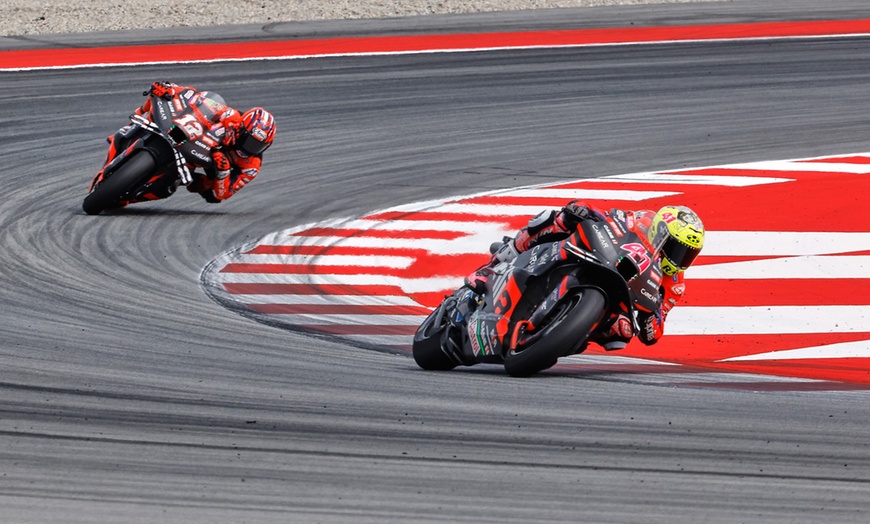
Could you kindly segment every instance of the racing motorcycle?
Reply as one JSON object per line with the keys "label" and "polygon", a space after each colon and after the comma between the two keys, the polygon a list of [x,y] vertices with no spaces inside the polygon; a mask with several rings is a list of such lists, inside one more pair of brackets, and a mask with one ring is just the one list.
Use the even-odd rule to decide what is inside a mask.
{"label": "racing motorcycle", "polygon": [[167,100],[152,94],[150,117],[131,114],[131,124],[120,131],[113,146],[118,153],[93,180],[82,207],[87,214],[94,215],[108,209],[119,208],[131,203],[154,200],[171,196],[180,185],[190,185],[193,181],[193,173],[198,167],[210,172],[213,167],[212,150],[220,146],[223,128],[215,125],[220,121],[220,114],[225,108],[225,101],[216,93],[187,90]]}
{"label": "racing motorcycle", "polygon": [[[600,341],[620,314],[632,319],[632,336],[639,333],[638,312],[653,312],[660,308],[662,273],[654,253],[637,234],[625,227],[624,213],[615,209],[612,214],[617,220],[583,220],[571,235],[563,240],[538,245],[520,254],[514,260],[496,264],[482,294],[477,294],[465,285],[454,291],[425,319],[416,331],[413,342],[413,357],[420,367],[427,370],[448,370],[460,365],[470,366],[480,363],[502,364],[509,375],[516,377],[529,376],[553,366],[560,357],[582,353],[590,341]],[[494,253],[499,244],[494,244],[490,251]]]}

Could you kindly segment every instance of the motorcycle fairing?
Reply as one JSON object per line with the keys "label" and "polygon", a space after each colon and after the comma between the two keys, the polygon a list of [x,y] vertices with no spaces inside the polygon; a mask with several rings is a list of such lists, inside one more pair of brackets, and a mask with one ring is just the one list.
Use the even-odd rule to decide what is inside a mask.
{"label": "motorcycle fairing", "polygon": [[209,104],[210,99],[194,96],[184,96],[187,92],[168,101],[156,96],[152,97],[152,121],[142,118],[136,123],[165,138],[172,144],[181,184],[188,185],[192,182],[191,168],[200,167],[207,170],[213,168],[212,149],[220,145],[221,141],[210,124],[218,124],[220,117]]}
{"label": "motorcycle fairing", "polygon": [[[470,315],[467,325],[467,331],[473,352],[476,357],[501,356],[512,329],[516,331],[514,316],[516,309],[528,287],[530,279],[547,275],[554,265],[564,263],[568,256],[559,241],[536,246],[522,253],[510,263],[503,263],[493,268],[494,275],[488,283],[483,305]],[[568,290],[567,282],[556,289],[563,294],[554,297],[555,302],[560,300]],[[556,303],[551,301],[546,304],[552,306]]]}
{"label": "motorcycle fairing", "polygon": [[[96,174],[89,189],[89,193],[101,182],[108,177],[129,159],[134,151],[144,148],[144,139],[140,137],[125,148],[123,152],[116,154],[112,160],[104,166],[102,170]],[[115,146],[114,142],[111,146]]]}

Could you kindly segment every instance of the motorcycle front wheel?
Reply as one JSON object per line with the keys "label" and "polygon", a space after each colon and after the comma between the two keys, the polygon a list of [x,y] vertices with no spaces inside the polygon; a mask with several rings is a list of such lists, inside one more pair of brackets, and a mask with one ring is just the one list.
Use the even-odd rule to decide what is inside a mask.
{"label": "motorcycle front wheel", "polygon": [[124,196],[132,189],[146,181],[156,168],[156,162],[153,155],[141,149],[125,162],[113,173],[96,186],[84,199],[82,207],[85,212],[90,215],[96,215],[107,209],[111,209],[119,206]]}
{"label": "motorcycle front wheel", "polygon": [[413,357],[418,366],[426,370],[446,371],[456,367],[457,363],[447,355],[442,347],[441,341],[449,326],[445,307],[443,303],[425,319],[414,335],[413,346]]}
{"label": "motorcycle front wheel", "polygon": [[565,298],[548,318],[546,324],[538,328],[534,342],[526,347],[515,350],[508,350],[504,359],[504,366],[507,373],[514,377],[527,377],[555,365],[559,357],[572,354],[584,343],[589,334],[603,317],[606,299],[600,290],[593,288],[581,288],[576,294]]}

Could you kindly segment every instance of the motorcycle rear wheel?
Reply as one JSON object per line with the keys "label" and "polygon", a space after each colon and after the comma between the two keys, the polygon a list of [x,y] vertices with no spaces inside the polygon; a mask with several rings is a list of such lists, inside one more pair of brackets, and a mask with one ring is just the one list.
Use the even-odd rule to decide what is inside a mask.
{"label": "motorcycle rear wheel", "polygon": [[156,167],[156,162],[153,155],[141,149],[124,163],[113,173],[96,186],[91,193],[86,196],[82,205],[84,212],[90,215],[96,215],[107,209],[111,209],[119,206],[125,194],[138,185],[144,182],[152,174]]}
{"label": "motorcycle rear wheel", "polygon": [[443,304],[427,317],[415,333],[413,343],[413,357],[418,366],[425,370],[446,371],[454,368],[458,365],[445,352],[441,344],[441,340],[449,326]]}
{"label": "motorcycle rear wheel", "polygon": [[555,365],[559,357],[573,354],[585,341],[587,336],[603,317],[606,300],[602,292],[594,288],[583,288],[575,295],[566,299],[549,318],[549,322],[539,329],[540,335],[535,342],[520,351],[509,350],[505,356],[504,365],[506,372],[513,377],[527,377]]}

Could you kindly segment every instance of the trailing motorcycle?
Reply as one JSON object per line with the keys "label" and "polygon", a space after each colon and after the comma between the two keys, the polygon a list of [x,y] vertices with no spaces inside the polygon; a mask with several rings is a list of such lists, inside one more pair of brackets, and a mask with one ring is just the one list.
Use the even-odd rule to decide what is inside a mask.
{"label": "trailing motorcycle", "polygon": [[[529,376],[555,365],[559,357],[582,353],[590,341],[601,340],[620,313],[633,320],[633,336],[640,332],[636,312],[654,312],[660,307],[662,272],[654,254],[644,239],[624,226],[624,220],[584,220],[570,236],[560,241],[540,244],[518,255],[513,261],[496,264],[483,294],[476,294],[465,285],[453,292],[427,317],[416,331],[413,342],[413,356],[419,367],[429,370],[448,370],[460,365],[469,366],[479,363],[501,363],[509,375],[517,377]],[[623,216],[621,211],[615,211],[616,218]]]}
{"label": "trailing motorcycle", "polygon": [[212,150],[220,146],[223,127],[214,125],[220,122],[220,112],[224,107],[224,99],[215,93],[188,90],[168,99],[151,94],[151,110],[149,116],[131,115],[131,124],[120,130],[111,146],[116,151],[109,153],[116,155],[93,180],[82,207],[87,214],[98,214],[105,210],[122,207],[131,203],[154,200],[171,196],[180,185],[190,185],[193,181],[193,173],[196,168],[202,168],[208,172],[213,168]]}

